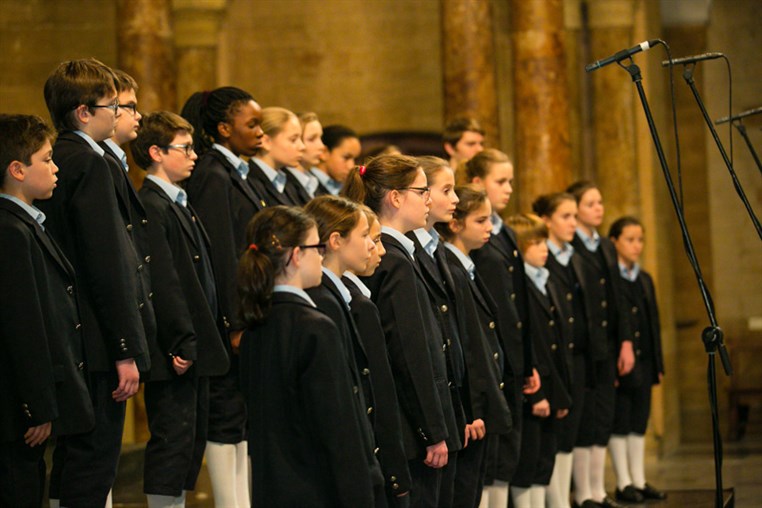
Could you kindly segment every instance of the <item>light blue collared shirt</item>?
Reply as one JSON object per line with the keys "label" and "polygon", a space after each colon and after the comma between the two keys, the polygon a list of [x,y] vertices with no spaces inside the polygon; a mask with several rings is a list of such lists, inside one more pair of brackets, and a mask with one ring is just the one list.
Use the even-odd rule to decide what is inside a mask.
{"label": "light blue collared shirt", "polygon": [[237,156],[227,148],[217,143],[213,143],[212,148],[223,154],[228,161],[236,170],[236,171],[243,180],[246,180],[249,172],[249,167],[247,162],[241,158]]}
{"label": "light blue collared shirt", "polygon": [[403,234],[397,230],[387,226],[382,226],[381,231],[383,233],[385,233],[391,236],[395,239],[402,244],[403,248],[407,251],[410,256],[414,261],[415,243]]}
{"label": "light blue collared shirt", "polygon": [[548,239],[546,243],[551,253],[560,264],[567,267],[569,263],[574,252],[573,246],[569,243],[564,243],[563,247],[558,247],[555,243]]}
{"label": "light blue collared shirt", "polygon": [[306,172],[300,170],[295,168],[287,167],[286,170],[290,172],[297,180],[302,186],[306,190],[310,197],[314,197],[319,184],[317,177],[308,171]]}
{"label": "light blue collared shirt", "polygon": [[620,261],[618,264],[620,272],[621,277],[628,281],[633,282],[637,279],[640,271],[640,267],[638,263],[635,263],[631,269],[629,269],[624,265]]}
{"label": "light blue collared shirt", "polygon": [[434,253],[439,243],[440,239],[439,235],[435,229],[428,231],[424,228],[415,229],[414,232],[423,249],[430,257],[434,258]]}
{"label": "light blue collared shirt", "polygon": [[150,180],[159,186],[167,195],[171,200],[187,208],[187,194],[183,189],[178,186],[168,182],[152,174],[148,174],[145,179]]}
{"label": "light blue collared shirt", "polygon": [[367,298],[371,298],[372,293],[368,287],[353,273],[349,271],[345,271],[343,275],[353,282],[358,288],[363,295]]}
{"label": "light blue collared shirt", "polygon": [[116,143],[112,139],[108,139],[104,141],[119,159],[125,172],[129,172],[129,168],[127,160],[127,156],[123,149]]}
{"label": "light blue collared shirt", "polygon": [[492,235],[498,235],[503,227],[503,220],[501,216],[494,212],[491,216],[491,221],[493,226],[492,229]]}
{"label": "light blue collared shirt", "polygon": [[576,231],[588,251],[592,252],[596,252],[600,244],[600,236],[595,229],[593,233],[592,237],[588,236],[582,229],[578,227]]}
{"label": "light blue collared shirt", "polygon": [[347,306],[351,303],[352,297],[350,292],[339,276],[338,276],[326,267],[322,267],[323,273],[335,284],[339,291],[344,301]]}
{"label": "light blue collared shirt", "polygon": [[283,193],[285,188],[286,182],[286,174],[281,170],[276,170],[270,166],[260,158],[255,158],[256,162],[263,171],[268,179],[275,187],[279,193]]}
{"label": "light blue collared shirt", "polygon": [[288,293],[293,294],[300,297],[307,302],[313,307],[317,307],[313,300],[309,296],[303,289],[294,286],[288,285],[275,285],[273,288],[273,292]]}
{"label": "light blue collared shirt", "polygon": [[105,152],[102,147],[99,146],[88,134],[84,132],[79,130],[75,130],[74,133],[78,135],[84,139],[93,150],[101,156],[104,156]]}
{"label": "light blue collared shirt", "polygon": [[472,259],[461,251],[455,246],[449,242],[445,242],[444,245],[448,250],[452,252],[461,263],[466,270],[471,280],[475,280],[475,265]]}
{"label": "light blue collared shirt", "polygon": [[536,267],[524,261],[525,272],[526,274],[535,286],[542,294],[547,296],[547,290],[546,286],[549,275],[549,270],[544,267]]}
{"label": "light blue collared shirt", "polygon": [[24,202],[17,197],[2,193],[0,193],[0,198],[4,198],[13,202],[19,206],[35,220],[40,226],[44,230],[43,224],[46,218],[46,216],[42,211],[35,207]]}
{"label": "light blue collared shirt", "polygon": [[326,173],[317,167],[313,167],[310,171],[329,192],[334,195],[338,195],[342,187],[342,183],[332,178]]}

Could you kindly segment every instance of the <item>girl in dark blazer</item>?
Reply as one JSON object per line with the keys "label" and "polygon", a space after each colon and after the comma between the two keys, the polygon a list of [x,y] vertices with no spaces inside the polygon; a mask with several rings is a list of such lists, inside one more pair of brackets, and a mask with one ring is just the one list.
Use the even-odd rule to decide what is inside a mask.
{"label": "girl in dark blazer", "polygon": [[317,167],[313,167],[311,171],[320,181],[321,185],[331,194],[338,195],[350,172],[354,169],[361,154],[361,144],[357,133],[352,129],[343,125],[334,124],[325,127],[321,137],[324,147],[320,162]]}
{"label": "girl in dark blazer", "polygon": [[613,432],[608,445],[617,479],[617,499],[629,502],[641,502],[645,499],[666,499],[666,494],[646,483],[644,467],[645,434],[650,411],[652,386],[661,382],[664,372],[658,308],[653,280],[649,274],[640,268],[639,262],[643,247],[644,230],[641,223],[635,217],[623,217],[613,222],[608,235],[616,249],[623,300],[631,312],[627,313],[633,335],[633,346],[636,360],[634,368],[629,374],[620,376],[617,389]]}
{"label": "girl in dark blazer", "polygon": [[256,150],[256,156],[249,161],[251,179],[264,193],[265,200],[271,205],[302,206],[305,201],[293,176],[289,179],[289,171],[285,168],[293,168],[299,166],[304,148],[301,125],[297,116],[289,110],[278,107],[270,107],[262,109],[262,128],[264,133],[261,146]]}
{"label": "girl in dark blazer", "polygon": [[511,216],[506,221],[516,233],[519,247],[523,255],[529,295],[530,334],[533,341],[536,364],[541,377],[541,390],[527,397],[524,406],[524,424],[519,465],[511,486],[511,494],[515,508],[530,508],[536,506],[545,506],[546,488],[549,484],[554,466],[557,449],[556,438],[557,421],[566,417],[571,406],[570,385],[568,372],[571,361],[571,352],[567,346],[573,324],[573,318],[562,315],[559,303],[562,297],[554,284],[549,281],[549,272],[545,267],[548,256],[547,238],[548,230],[541,218],[532,214]]}
{"label": "girl in dark blazer", "polygon": [[296,190],[301,207],[314,197],[329,194],[328,190],[321,184],[317,177],[311,171],[312,167],[316,167],[325,148],[321,139],[322,133],[322,127],[317,115],[313,112],[299,113],[299,120],[302,131],[302,141],[304,145],[304,149],[299,165],[294,167],[286,167],[288,181],[286,186],[293,186]]}
{"label": "girl in dark blazer", "polygon": [[366,442],[355,408],[357,388],[345,361],[336,361],[347,356],[336,324],[317,307],[304,290],[320,284],[322,275],[321,261],[327,245],[320,243],[315,221],[299,209],[276,206],[263,211],[250,223],[247,236],[250,246],[241,258],[239,268],[239,290],[242,316],[249,326],[242,340],[242,385],[249,413],[250,447],[253,474],[252,503],[254,507],[371,507],[374,503]]}
{"label": "girl in dark blazer", "polygon": [[382,229],[382,242],[387,253],[373,276],[364,279],[380,312],[401,408],[403,413],[402,432],[412,478],[411,506],[438,506],[442,467],[447,464],[448,447],[461,447],[447,376],[446,347],[429,298],[425,279],[414,259],[415,244],[404,234],[425,225],[430,198],[425,174],[413,157],[388,155],[376,158],[366,166],[360,166],[351,172],[344,188],[345,196],[367,205],[378,214]]}
{"label": "girl in dark blazer", "polygon": [[460,182],[477,184],[484,188],[491,205],[493,229],[489,242],[482,248],[474,251],[473,256],[476,268],[498,308],[497,318],[506,359],[505,382],[510,391],[505,394],[514,419],[512,431],[499,439],[488,453],[488,460],[485,492],[490,497],[488,505],[502,507],[507,503],[508,491],[507,487],[516,469],[520,448],[521,433],[522,395],[536,392],[539,388],[539,376],[533,366],[531,341],[528,331],[527,292],[523,263],[513,231],[504,225],[500,213],[505,209],[512,195],[513,166],[507,155],[497,150],[489,149],[479,153],[458,169]]}
{"label": "girl in dark blazer", "polygon": [[218,289],[218,303],[224,330],[224,341],[231,360],[230,370],[224,375],[210,378],[210,398],[208,440],[206,455],[216,505],[223,506],[245,506],[248,501],[248,456],[246,450],[245,405],[238,383],[238,370],[237,351],[244,325],[237,317],[235,283],[238,258],[245,248],[245,227],[252,217],[267,205],[248,176],[248,164],[240,156],[253,156],[261,141],[261,109],[248,92],[232,87],[222,87],[209,92],[198,92],[191,96],[183,107],[182,115],[194,126],[194,147],[199,155],[194,171],[185,184],[189,199],[207,229],[209,235],[212,265]]}
{"label": "girl in dark blazer", "polygon": [[386,343],[378,309],[371,299],[371,292],[358,276],[368,277],[372,276],[386,252],[381,241],[381,226],[375,213],[364,205],[360,206],[369,223],[369,235],[373,243],[370,259],[365,267],[357,271],[348,270],[344,272],[342,279],[352,297],[350,304],[351,311],[367,354],[368,370],[363,370],[363,375],[370,375],[375,407],[374,414],[374,435],[376,439],[376,453],[382,469],[384,479],[386,503],[389,508],[395,508],[408,505],[411,480],[401,436],[400,410],[396,395],[396,388],[389,361]]}
{"label": "girl in dark blazer", "polygon": [[466,375],[463,383],[462,398],[467,421],[472,422],[467,428],[465,440],[467,445],[458,455],[458,467],[455,480],[455,506],[472,507],[479,506],[484,480],[486,460],[486,450],[490,441],[498,442],[499,436],[507,434],[512,426],[511,415],[504,393],[506,386],[503,380],[505,358],[495,318],[496,307],[476,270],[470,255],[472,251],[483,247],[489,240],[492,228],[490,219],[491,208],[485,192],[479,187],[471,185],[454,188],[459,200],[450,222],[436,224],[437,230],[446,242],[444,246],[447,265],[451,274],[461,342],[466,366]]}

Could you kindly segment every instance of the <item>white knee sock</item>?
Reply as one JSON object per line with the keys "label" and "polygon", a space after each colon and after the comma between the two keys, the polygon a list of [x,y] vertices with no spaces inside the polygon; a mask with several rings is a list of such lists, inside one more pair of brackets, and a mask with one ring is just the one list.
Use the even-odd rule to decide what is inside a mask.
{"label": "white knee sock", "polygon": [[609,441],[608,448],[612,459],[612,463],[616,478],[617,485],[617,489],[622,490],[633,483],[630,474],[628,460],[627,437],[620,435],[612,435]]}
{"label": "white knee sock", "polygon": [[606,496],[605,483],[605,477],[606,447],[598,446],[593,446],[591,453],[590,472],[590,480],[592,499],[597,502],[601,503]]}
{"label": "white knee sock", "polygon": [[250,486],[250,461],[248,453],[248,445],[247,440],[236,444],[236,483],[238,508],[249,508],[251,499]]}
{"label": "white knee sock", "polygon": [[479,508],[507,508],[508,504],[508,496],[509,486],[507,482],[495,480],[493,484],[484,487],[483,490]]}
{"label": "white knee sock", "polygon": [[147,500],[148,508],[184,508],[185,504],[186,490],[178,497],[162,495],[147,494]]}
{"label": "white knee sock", "polygon": [[215,506],[229,508],[239,508],[239,503],[237,497],[237,485],[236,470],[237,460],[236,445],[232,444],[225,444],[207,441],[206,452],[205,452],[208,470],[211,482]]}
{"label": "white knee sock", "polygon": [[513,506],[516,508],[532,508],[530,488],[526,488],[511,486],[510,491],[511,497],[513,501]]}
{"label": "white knee sock", "polygon": [[573,466],[574,498],[577,504],[581,505],[584,501],[592,498],[590,478],[590,467],[591,453],[592,449],[588,447],[575,447],[573,450]]}
{"label": "white knee sock", "polygon": [[569,497],[571,481],[573,453],[564,453],[558,452],[556,456],[554,467],[550,483],[546,489],[546,503],[549,508],[570,508]]}
{"label": "white knee sock", "polygon": [[49,499],[49,504],[50,508],[60,508],[60,500],[58,499],[51,499],[53,498]]}
{"label": "white knee sock", "polygon": [[112,508],[113,502],[113,488],[109,490],[109,491],[104,508]]}
{"label": "white knee sock", "polygon": [[646,483],[644,465],[645,439],[643,435],[633,434],[627,435],[627,455],[629,463],[629,468],[632,479],[632,483],[635,487],[640,489],[644,488]]}
{"label": "white knee sock", "polygon": [[530,489],[530,506],[533,508],[541,508],[545,506],[545,486],[543,485],[533,484]]}

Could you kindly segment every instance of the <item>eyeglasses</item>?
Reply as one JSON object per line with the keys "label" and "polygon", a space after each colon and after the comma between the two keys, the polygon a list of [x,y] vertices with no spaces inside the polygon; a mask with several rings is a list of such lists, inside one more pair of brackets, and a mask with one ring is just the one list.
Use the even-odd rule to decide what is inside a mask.
{"label": "eyeglasses", "polygon": [[119,104],[118,107],[127,110],[133,117],[136,116],[137,112],[137,105],[133,103],[128,103],[130,104]]}
{"label": "eyeglasses", "polygon": [[326,252],[327,248],[327,244],[325,243],[317,243],[319,244],[305,245],[298,245],[299,248],[304,249],[309,249],[313,248],[317,250],[317,251],[320,256],[324,256]]}
{"label": "eyeglasses", "polygon": [[400,191],[411,190],[416,192],[420,194],[421,196],[425,198],[429,196],[431,192],[431,188],[429,187],[406,187],[404,188],[400,188],[396,190]]}
{"label": "eyeglasses", "polygon": [[161,147],[160,148],[164,150],[175,149],[184,151],[186,157],[190,157],[194,152],[194,144],[172,144]]}
{"label": "eyeglasses", "polygon": [[89,108],[98,109],[100,108],[112,110],[115,115],[118,114],[118,109],[120,106],[118,100],[117,100],[107,105],[99,105],[97,104],[88,106]]}

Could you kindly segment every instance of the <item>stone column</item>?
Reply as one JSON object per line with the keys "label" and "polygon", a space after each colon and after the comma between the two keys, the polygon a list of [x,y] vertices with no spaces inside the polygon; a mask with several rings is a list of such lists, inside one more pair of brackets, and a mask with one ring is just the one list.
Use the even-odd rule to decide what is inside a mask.
{"label": "stone column", "polygon": [[177,111],[181,110],[184,103],[194,92],[201,90],[211,90],[217,86],[217,48],[221,21],[227,4],[227,0],[173,0],[174,41],[176,50],[177,72]]}
{"label": "stone column", "polygon": [[513,81],[515,112],[515,158],[516,178],[520,187],[518,198],[519,210],[530,210],[532,201],[540,194],[564,189],[572,181],[570,130],[569,85],[567,77],[564,38],[564,0],[510,0],[511,11],[513,58]]}
{"label": "stone column", "polygon": [[486,145],[496,146],[499,136],[499,129],[495,73],[495,60],[492,18],[490,0],[442,0],[442,43],[444,83],[444,112],[445,122],[461,116],[470,116],[478,119],[486,131]]}
{"label": "stone column", "polygon": [[[636,162],[635,103],[637,97],[630,76],[614,64],[589,74],[592,84],[593,136],[595,179],[601,190],[605,201],[607,222],[625,214],[638,215],[640,210],[639,199],[639,186]],[[597,60],[634,45],[633,34],[635,8],[633,0],[588,0],[591,58]],[[634,58],[638,64],[645,67],[641,54]]]}

